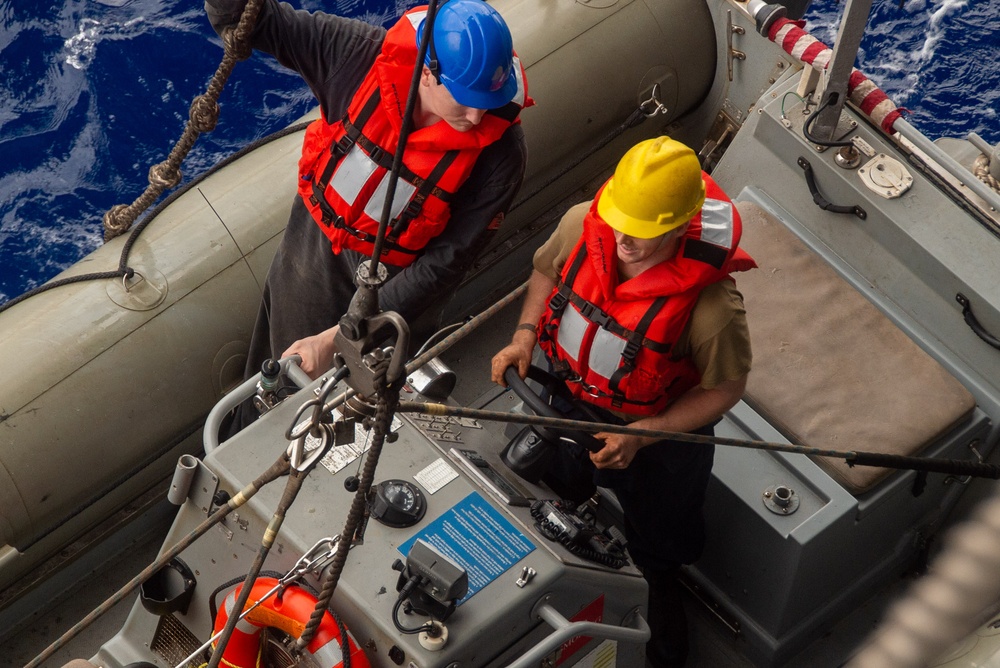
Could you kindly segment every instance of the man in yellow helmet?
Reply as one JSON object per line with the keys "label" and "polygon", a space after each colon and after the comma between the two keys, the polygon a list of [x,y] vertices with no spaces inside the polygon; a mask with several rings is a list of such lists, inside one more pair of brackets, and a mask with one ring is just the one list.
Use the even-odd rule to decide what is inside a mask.
{"label": "man in yellow helmet", "polygon": [[[572,207],[536,254],[525,303],[511,343],[492,359],[492,379],[503,386],[505,369],[513,365],[524,378],[537,341],[554,373],[565,380],[576,401],[605,421],[650,429],[711,435],[719,417],[741,399],[752,360],[743,300],[729,273],[754,268],[755,262],[738,247],[741,231],[740,217],[727,196],[702,169],[693,150],[674,140],[660,136],[630,148],[593,201]],[[680,566],[698,559],[705,543],[702,507],[714,455],[714,447],[607,433],[597,434],[604,447],[594,454],[574,446],[561,447],[544,480],[561,496],[580,501],[592,495],[595,485],[613,489],[623,509],[630,552],[650,586],[648,617],[652,632],[646,655],[652,666],[682,666],[687,656],[687,628],[677,582]]]}

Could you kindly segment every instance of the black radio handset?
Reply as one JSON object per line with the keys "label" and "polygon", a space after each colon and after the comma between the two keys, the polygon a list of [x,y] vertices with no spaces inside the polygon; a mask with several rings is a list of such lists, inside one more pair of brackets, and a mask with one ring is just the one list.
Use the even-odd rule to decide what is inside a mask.
{"label": "black radio handset", "polygon": [[530,511],[536,523],[536,527],[546,538],[562,544],[572,553],[582,558],[596,562],[615,569],[620,569],[628,563],[625,548],[624,536],[618,531],[601,531],[597,529],[591,509],[585,503],[578,507],[573,502],[553,500],[540,500],[532,504]]}

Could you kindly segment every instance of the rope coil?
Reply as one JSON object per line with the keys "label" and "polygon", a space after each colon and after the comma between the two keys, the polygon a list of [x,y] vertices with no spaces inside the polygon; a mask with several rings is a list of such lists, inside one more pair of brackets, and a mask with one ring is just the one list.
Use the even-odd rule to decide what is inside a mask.
{"label": "rope coil", "polygon": [[974,163],[973,170],[974,175],[981,181],[987,185],[996,192],[1000,193],[1000,183],[990,172],[990,157],[984,154],[980,154],[976,159]]}

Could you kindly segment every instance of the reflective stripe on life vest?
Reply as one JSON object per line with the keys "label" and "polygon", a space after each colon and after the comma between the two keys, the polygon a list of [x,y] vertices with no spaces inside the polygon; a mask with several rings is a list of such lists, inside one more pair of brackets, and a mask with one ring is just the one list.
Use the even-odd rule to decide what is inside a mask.
{"label": "reflective stripe on life vest", "polygon": [[618,281],[617,250],[613,231],[600,217],[595,203],[585,216],[582,237],[569,256],[539,324],[539,344],[557,372],[562,373],[574,395],[595,405],[637,415],[654,415],[699,382],[699,373],[690,358],[675,358],[671,351],[685,329],[703,287],[728,277],[729,273],[755,267],[753,260],[738,248],[741,231],[739,216],[726,196],[707,174],[703,174],[707,195],[702,211],[692,219],[675,256],[622,283]]}
{"label": "reflective stripe on life vest", "polygon": [[[320,117],[308,127],[299,164],[299,193],[307,209],[329,239],[334,253],[348,248],[370,256],[384,208],[405,107],[417,53],[415,29],[426,12],[423,8],[410,11],[387,32],[381,51],[353,97],[345,117],[334,123]],[[516,97],[522,104],[510,103],[502,108],[488,111],[478,125],[462,133],[441,120],[409,134],[390,210],[389,226],[381,260],[392,266],[408,266],[421,254],[428,243],[443,232],[451,216],[451,200],[469,177],[483,149],[499,140],[517,119],[521,108],[533,104],[524,89],[524,78],[518,62],[516,73],[520,87]]]}

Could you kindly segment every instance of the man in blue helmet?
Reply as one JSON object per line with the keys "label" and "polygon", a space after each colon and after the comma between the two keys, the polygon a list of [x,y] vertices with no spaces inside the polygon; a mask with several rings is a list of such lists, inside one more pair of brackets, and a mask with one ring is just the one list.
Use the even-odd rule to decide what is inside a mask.
{"label": "man in blue helmet", "polygon": [[[303,369],[314,378],[331,367],[337,324],[351,302],[357,265],[371,254],[427,12],[425,6],[410,10],[388,31],[359,21],[320,12],[310,13],[273,0],[265,0],[251,42],[303,77],[317,98],[323,116],[308,128],[299,165],[299,196],[295,198],[286,232],[268,273],[247,364],[247,377],[258,372],[264,359],[300,354]],[[501,16],[482,0],[451,0],[439,6],[419,82],[411,132],[406,145],[401,176],[393,202],[390,228],[381,259],[391,276],[379,294],[381,309],[396,311],[411,323],[452,293],[478,253],[498,227],[523,179],[527,148],[517,115],[529,104],[522,69],[513,52],[511,35]],[[237,22],[247,0],[206,0],[204,8],[218,33]],[[237,430],[253,418],[243,415]]]}

